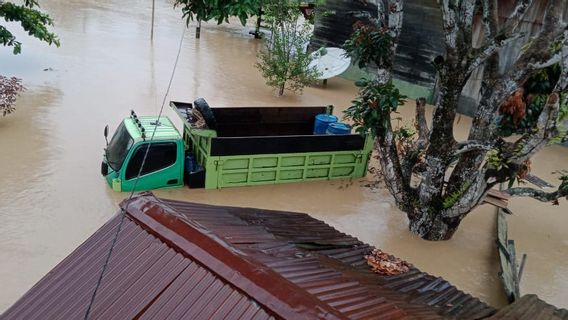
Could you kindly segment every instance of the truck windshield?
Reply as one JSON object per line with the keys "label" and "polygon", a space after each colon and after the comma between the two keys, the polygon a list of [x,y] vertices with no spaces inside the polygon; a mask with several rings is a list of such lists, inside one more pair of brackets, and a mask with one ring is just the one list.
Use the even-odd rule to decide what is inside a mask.
{"label": "truck windshield", "polygon": [[106,154],[108,163],[113,170],[119,171],[124,161],[129,150],[133,144],[133,140],[123,122],[122,122],[113,136],[107,148]]}

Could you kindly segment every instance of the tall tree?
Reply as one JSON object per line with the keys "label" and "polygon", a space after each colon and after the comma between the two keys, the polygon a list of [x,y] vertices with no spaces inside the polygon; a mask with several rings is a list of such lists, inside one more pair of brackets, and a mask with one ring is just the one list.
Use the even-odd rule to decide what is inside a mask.
{"label": "tall tree", "polygon": [[310,22],[303,18],[300,9],[301,2],[297,0],[264,0],[263,9],[265,21],[270,27],[271,34],[266,41],[264,50],[259,53],[259,61],[255,66],[260,70],[268,85],[277,89],[277,96],[283,96],[285,89],[295,92],[301,92],[304,87],[316,81],[319,73],[314,66],[310,66],[312,57],[307,49],[312,34]]}
{"label": "tall tree", "polygon": [[[409,139],[408,130],[392,129],[391,115],[401,103],[401,95],[391,83],[394,52],[402,24],[403,0],[378,0],[379,17],[372,26],[361,26],[346,44],[347,51],[363,66],[373,64],[378,67],[377,78],[360,82],[361,94],[346,114],[363,128],[374,133],[384,179],[399,208],[408,214],[410,231],[428,240],[445,240],[451,238],[463,218],[484,200],[489,190],[495,186],[522,178],[530,164],[530,158],[548,144],[567,135],[559,126],[568,109],[568,29],[561,17],[563,0],[548,0],[541,30],[527,41],[512,66],[500,74],[498,69],[500,48],[524,36],[519,30],[519,25],[534,0],[516,0],[514,9],[506,21],[501,21],[497,12],[498,0],[439,0],[445,38],[445,55],[433,60],[439,81],[440,95],[434,109],[431,128],[427,127],[423,100],[417,100],[416,119],[416,138]],[[557,63],[561,64],[561,72],[552,90],[546,97],[546,103],[538,118],[535,128],[514,141],[505,141],[500,134],[500,107],[523,86],[529,77],[540,70]],[[480,100],[467,141],[456,141],[453,131],[461,92],[474,70],[484,65],[485,69]],[[505,191],[513,196],[528,196],[541,201],[557,203],[557,199],[568,196],[568,175],[562,175],[558,190],[549,193],[533,188],[510,188]],[[472,38],[475,16],[480,14],[486,39],[481,47],[473,47]]]}

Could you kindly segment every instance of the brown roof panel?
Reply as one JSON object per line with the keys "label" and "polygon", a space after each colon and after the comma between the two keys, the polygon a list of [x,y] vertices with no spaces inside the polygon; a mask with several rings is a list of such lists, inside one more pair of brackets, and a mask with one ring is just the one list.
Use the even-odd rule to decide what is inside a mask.
{"label": "brown roof panel", "polygon": [[[187,319],[196,313],[195,319],[236,319],[228,313],[222,314],[227,307],[237,302],[244,312],[251,306],[255,311],[255,315],[262,319],[269,319],[271,314],[263,311],[255,301],[220,279],[206,268],[168,246],[163,241],[147,232],[127,216],[91,312],[91,319],[131,319],[137,317],[148,319]],[[88,304],[115,231],[121,217],[117,215],[100,229],[41,280],[13,306],[0,316],[0,319],[83,319]],[[229,311],[237,310],[231,307]]]}
{"label": "brown roof panel", "polygon": [[[385,297],[393,309],[409,316],[422,318],[446,316],[467,319],[475,319],[485,317],[494,313],[495,309],[468,294],[463,293],[443,279],[426,274],[416,269],[398,276],[381,276],[370,271],[364,256],[375,249],[353,237],[340,232],[323,222],[305,214],[248,208],[223,207],[224,212],[211,210],[211,206],[168,200],[159,200],[163,206],[167,206],[189,220],[198,222],[224,240],[278,273],[285,278],[352,317],[350,302],[373,300],[373,297]],[[388,314],[378,308],[375,317]],[[375,306],[360,304],[362,308],[373,310]],[[236,241],[246,234],[247,242]],[[273,241],[267,241],[269,236],[275,237]],[[343,308],[343,300],[348,305]]]}
{"label": "brown roof panel", "polygon": [[[237,218],[246,221],[247,225],[263,226],[266,232],[274,235],[283,246],[274,248],[269,252],[263,252],[262,247],[252,242],[242,246],[233,244],[243,250],[249,249],[256,252],[255,258],[279,272],[279,266],[286,266],[287,270],[295,266],[305,268],[310,262],[315,263],[313,257],[318,257],[318,265],[311,268],[322,268],[322,258],[328,266],[333,262],[336,270],[341,269],[348,279],[358,281],[359,286],[363,286],[375,294],[388,298],[405,310],[414,310],[409,304],[416,304],[415,313],[425,313],[423,306],[433,306],[441,316],[477,319],[493,314],[496,310],[477,299],[460,291],[442,278],[434,277],[415,269],[408,273],[396,276],[382,276],[371,272],[366,262],[365,255],[375,249],[353,237],[340,232],[328,225],[305,214],[246,208],[227,208],[233,215],[232,220],[214,219],[210,214],[202,220],[203,211],[191,205],[174,201],[164,200],[166,204],[187,217],[201,222],[220,236],[223,236],[223,224],[228,223],[237,224]],[[289,278],[300,286],[312,279],[296,278]],[[280,272],[287,278],[287,272]]]}
{"label": "brown roof panel", "polygon": [[559,309],[541,300],[536,295],[530,294],[522,297],[517,301],[501,310],[490,318],[490,320],[495,320],[499,319],[508,320],[531,320],[536,319],[559,320],[568,320],[568,310],[564,309]]}
{"label": "brown roof panel", "polygon": [[[383,276],[373,273],[367,265],[365,257],[374,248],[305,214],[245,208],[221,207],[159,199],[147,193],[130,200],[122,229],[92,309],[92,319],[317,319],[436,319],[445,318],[474,319],[486,317],[496,313],[493,308],[462,292],[441,278],[434,277],[415,269],[398,276]],[[0,319],[81,319],[85,312],[120,219],[119,214],[107,223],[41,280],[13,306],[2,315]]]}

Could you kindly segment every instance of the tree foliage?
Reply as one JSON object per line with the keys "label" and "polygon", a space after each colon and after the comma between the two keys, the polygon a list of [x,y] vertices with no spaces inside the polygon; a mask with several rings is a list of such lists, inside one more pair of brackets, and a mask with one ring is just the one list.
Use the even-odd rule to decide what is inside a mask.
{"label": "tree foliage", "polygon": [[354,84],[360,88],[359,97],[352,101],[352,105],[345,111],[345,116],[353,121],[357,132],[362,133],[370,132],[375,137],[383,133],[388,124],[391,120],[391,113],[396,112],[397,108],[404,103],[406,96],[402,95],[392,82],[388,82],[383,85],[379,85],[376,80],[361,79]]}
{"label": "tree foliage", "polygon": [[[23,5],[19,5],[11,2],[0,1],[0,17],[2,17],[9,22],[14,21],[19,22],[24,30],[28,32],[29,35],[34,37],[49,44],[60,45],[59,39],[54,33],[49,31],[48,27],[53,25],[53,21],[50,16],[36,9],[40,7],[36,0],[25,0]],[[20,54],[22,45],[16,38],[5,26],[0,25],[0,43],[5,46],[13,47],[13,54]]]}
{"label": "tree foliage", "polygon": [[16,101],[18,94],[24,90],[21,80],[15,77],[10,77],[10,78],[0,75],[0,114],[1,112],[3,117],[15,111],[13,105]]}
{"label": "tree foliage", "polygon": [[311,28],[309,22],[301,19],[301,13],[298,9],[300,2],[296,1],[267,0],[263,2],[264,17],[271,30],[270,38],[266,40],[264,49],[258,54],[259,61],[255,66],[260,70],[268,85],[277,89],[279,97],[287,89],[295,93],[301,92],[304,87],[317,80],[318,72],[315,67],[309,67],[312,58],[306,48],[311,36]]}
{"label": "tree foliage", "polygon": [[[58,37],[53,33],[49,31],[48,27],[54,25],[50,16],[36,9],[40,7],[36,0],[25,0],[22,5],[0,0],[0,17],[9,22],[19,22],[21,26],[29,35],[34,37],[49,44],[59,46],[60,44]],[[20,79],[13,77],[8,78],[0,75],[0,113],[5,116],[15,111],[14,104],[18,95],[25,89]],[[3,46],[12,47],[13,54],[20,54],[22,49],[22,44],[5,26],[0,24],[0,42]]]}
{"label": "tree foliage", "polygon": [[[392,62],[387,55],[394,56],[402,24],[403,0],[377,1],[379,10],[375,25],[357,29],[345,46],[349,54],[363,67],[371,65],[377,68],[377,78],[371,81],[366,80],[358,98],[345,114],[363,129],[374,134],[384,181],[400,209],[407,213],[410,231],[428,240],[445,240],[451,238],[464,217],[485,200],[490,189],[500,184],[510,185],[505,191],[512,196],[527,196],[542,201],[558,204],[558,199],[568,196],[568,174],[562,173],[557,191],[548,192],[528,187],[513,187],[514,182],[524,181],[530,171],[531,157],[548,144],[560,141],[567,134],[560,124],[567,114],[568,96],[568,29],[562,19],[562,7],[566,5],[562,0],[549,0],[546,4],[544,20],[540,29],[531,39],[519,31],[519,24],[531,7],[533,0],[516,0],[508,19],[499,19],[497,1],[465,0],[461,1],[439,0],[444,32],[444,54],[433,62],[437,72],[439,87],[439,97],[434,109],[430,128],[427,124],[423,100],[417,100],[416,119],[415,123],[417,135],[401,134],[400,130],[393,129],[390,120],[401,96],[392,87]],[[481,66],[485,66],[480,99],[467,140],[457,141],[453,133],[461,92],[474,71]],[[524,41],[524,45],[511,65],[502,72],[498,69],[500,49],[515,41]],[[484,42],[479,46],[473,46],[474,23],[481,23],[481,30],[485,31]],[[519,130],[524,112],[531,119],[524,130]],[[508,134],[503,129],[508,116],[514,127]],[[522,134],[513,140],[502,139],[513,132]],[[557,73],[553,76],[549,68],[556,65]]]}
{"label": "tree foliage", "polygon": [[[512,95],[499,109],[502,118],[500,122],[500,130],[499,134],[506,137],[516,134],[523,134],[535,129],[537,125],[538,119],[544,108],[548,95],[552,93],[557,84],[561,74],[561,69],[560,62],[549,67],[537,71],[526,81],[518,93],[521,93],[519,98],[517,93]],[[564,131],[567,129],[562,126],[562,122],[568,118],[568,105],[566,97],[561,92],[558,121],[560,130]],[[507,110],[507,106],[511,105],[511,101],[517,107]]]}
{"label": "tree foliage", "polygon": [[187,24],[194,20],[201,21],[215,20],[219,24],[226,22],[228,23],[228,18],[232,16],[238,17],[241,23],[245,26],[247,18],[257,14],[260,7],[260,0],[176,0],[173,7],[181,7],[182,12]]}
{"label": "tree foliage", "polygon": [[360,68],[364,68],[369,65],[379,65],[385,67],[391,66],[393,58],[391,50],[394,43],[393,37],[389,34],[388,29],[370,25],[366,25],[359,22],[354,26],[355,30],[349,39],[345,42],[344,47],[349,56],[355,61],[357,61]]}

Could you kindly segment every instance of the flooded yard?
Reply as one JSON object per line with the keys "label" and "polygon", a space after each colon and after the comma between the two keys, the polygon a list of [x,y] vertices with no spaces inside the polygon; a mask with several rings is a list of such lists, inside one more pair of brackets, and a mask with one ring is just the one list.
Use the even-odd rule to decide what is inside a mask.
{"label": "flooded yard", "polygon": [[[14,57],[9,49],[0,50],[0,74],[22,78],[27,89],[18,100],[16,113],[0,120],[0,314],[117,211],[117,204],[129,194],[112,192],[99,173],[104,145],[103,128],[108,123],[112,131],[132,108],[140,115],[157,114],[169,79],[184,24],[170,2],[157,0],[155,39],[150,41],[151,1],[67,0],[42,2],[42,9],[52,14],[62,43],[60,48],[50,47],[19,33],[23,46],[22,54]],[[495,246],[495,208],[483,205],[466,218],[452,240],[436,243],[423,241],[408,233],[406,217],[395,208],[389,194],[383,190],[366,187],[373,178],[370,174],[367,180],[324,182],[212,190],[182,188],[156,191],[160,197],[222,205],[245,206],[305,212],[363,240],[407,260],[425,271],[445,278],[462,289],[497,307],[505,303],[497,274],[498,264]],[[347,106],[358,92],[352,82],[338,78],[331,79],[326,87],[317,86],[306,89],[303,95],[276,98],[254,66],[260,43],[234,22],[230,26],[203,25],[201,40],[195,40],[193,28],[186,30],[179,64],[168,100],[191,101],[201,95],[213,106],[315,105],[334,104],[336,115]],[[568,307],[568,253],[568,203],[561,201],[561,207],[526,199],[513,199],[509,207],[515,214],[509,217],[509,237],[516,241],[518,253],[528,253],[528,261],[523,275],[522,292],[538,294],[541,298],[560,307]],[[568,169],[568,149],[553,145],[533,159],[533,173],[555,184],[554,169]],[[456,135],[463,137],[469,121],[462,117]],[[412,104],[400,109],[403,115],[413,115]],[[176,122],[176,115],[166,106],[165,114]]]}

